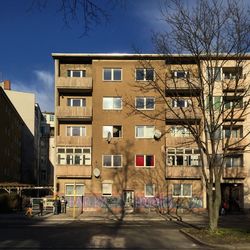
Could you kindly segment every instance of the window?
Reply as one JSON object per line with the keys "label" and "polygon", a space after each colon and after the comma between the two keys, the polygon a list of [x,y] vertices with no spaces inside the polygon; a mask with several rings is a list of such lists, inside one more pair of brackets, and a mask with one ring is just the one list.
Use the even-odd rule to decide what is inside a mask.
{"label": "window", "polygon": [[86,70],[68,70],[67,72],[67,76],[70,77],[86,77]]}
{"label": "window", "polygon": [[103,69],[103,80],[106,81],[121,81],[122,75],[122,69],[120,68],[107,68]]}
{"label": "window", "polygon": [[73,107],[86,107],[86,98],[68,98],[67,101],[67,105]]}
{"label": "window", "polygon": [[167,150],[167,165],[170,166],[199,166],[200,160],[199,150],[198,149],[194,149],[188,148],[189,149],[177,148],[171,148]]}
{"label": "window", "polygon": [[67,126],[67,136],[86,136],[86,127],[80,126]]}
{"label": "window", "polygon": [[122,155],[103,155],[103,167],[108,167],[113,168],[122,167]]}
{"label": "window", "polygon": [[243,78],[242,73],[242,67],[224,67],[222,68],[223,78],[226,79],[236,79],[238,75],[238,79],[239,79]]}
{"label": "window", "polygon": [[104,183],[106,182],[102,183],[102,195],[105,196],[112,196],[112,183]]}
{"label": "window", "polygon": [[149,80],[153,81],[154,79],[154,69],[148,69],[138,68],[140,69],[136,69],[136,80],[139,81],[151,81]]}
{"label": "window", "polygon": [[242,138],[243,134],[243,127],[241,126],[236,126],[232,127],[225,127],[223,128],[224,132],[224,137],[227,138]]}
{"label": "window", "polygon": [[84,185],[82,184],[65,184],[65,196],[84,196]]}
{"label": "window", "polygon": [[118,138],[122,137],[122,126],[119,126],[115,125],[113,126],[103,126],[103,138],[107,138],[108,137],[108,133],[110,133],[112,137],[118,137]]}
{"label": "window", "polygon": [[49,117],[50,117],[50,121],[53,122],[54,120],[54,115],[50,114]]}
{"label": "window", "polygon": [[227,97],[223,97],[224,107],[226,109],[241,108],[243,108],[243,99],[242,97],[238,97],[232,96],[234,97],[230,96],[232,97],[229,96],[225,96]]}
{"label": "window", "polygon": [[154,110],[155,106],[155,98],[151,97],[136,97],[136,109],[141,110]]}
{"label": "window", "polygon": [[137,138],[154,138],[155,126],[135,126],[136,139]]}
{"label": "window", "polygon": [[103,109],[106,110],[121,110],[122,108],[122,98],[120,97],[103,97]]}
{"label": "window", "polygon": [[243,167],[243,155],[239,154],[240,155],[235,155],[227,156],[225,159],[225,166],[228,167]]}
{"label": "window", "polygon": [[176,70],[178,71],[173,71],[172,74],[172,78],[187,78],[189,76],[189,72],[181,70]]}
{"label": "window", "polygon": [[190,184],[173,184],[173,196],[178,197],[192,197],[192,185]]}
{"label": "window", "polygon": [[155,185],[150,183],[148,184],[146,184],[145,187],[145,197],[154,197],[155,195]]}
{"label": "window", "polygon": [[154,155],[136,155],[136,167],[154,167]]}
{"label": "window", "polygon": [[175,108],[185,108],[189,106],[192,102],[191,100],[187,99],[174,99],[176,100],[172,100],[172,107]]}
{"label": "window", "polygon": [[207,77],[208,81],[212,82],[216,81],[220,81],[222,78],[222,69],[219,67],[208,67],[207,70]]}
{"label": "window", "polygon": [[57,164],[60,165],[91,165],[91,148],[89,147],[84,147],[80,148],[80,147],[75,148],[71,147],[67,147],[63,148],[57,148]]}
{"label": "window", "polygon": [[191,136],[191,133],[189,129],[181,126],[173,126],[170,131],[171,136],[178,137],[187,137]]}

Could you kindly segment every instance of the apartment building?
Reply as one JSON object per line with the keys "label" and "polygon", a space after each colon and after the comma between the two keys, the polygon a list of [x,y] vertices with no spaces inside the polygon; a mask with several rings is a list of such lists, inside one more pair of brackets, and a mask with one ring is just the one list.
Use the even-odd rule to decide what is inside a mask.
{"label": "apartment building", "polygon": [[[131,54],[64,54],[54,53],[53,57],[55,62],[55,145],[56,151],[55,178],[56,194],[67,197],[69,207],[77,206],[81,211],[113,210],[140,211],[150,210],[156,208],[175,208],[179,206],[190,209],[203,209],[207,207],[206,196],[206,190],[200,166],[199,152],[197,144],[190,140],[190,131],[183,125],[188,122],[195,126],[203,120],[198,111],[193,113],[189,111],[189,103],[194,103],[195,96],[201,95],[198,87],[191,93],[185,84],[184,78],[191,77],[188,66],[192,68],[194,78],[196,70],[193,60],[190,56],[173,56],[167,59],[164,55],[148,54],[141,55]],[[250,186],[249,179],[249,156],[244,151],[247,145],[246,140],[241,140],[242,147],[234,147],[232,155],[229,154],[222,180],[222,194],[224,198],[237,200],[242,208],[250,207],[250,198],[247,190]],[[249,123],[248,116],[236,120],[233,132],[230,126],[229,132],[226,121],[222,127],[224,135],[236,136],[231,140],[236,140],[241,137]],[[215,98],[230,106],[234,100],[232,88],[228,89],[221,86]],[[233,79],[236,73],[231,61],[222,68],[216,69],[218,79]],[[157,82],[157,79],[167,79],[158,83],[164,91],[160,92],[146,84],[151,81]],[[178,110],[184,110],[188,115],[182,117]],[[173,99],[173,92],[177,93],[178,99]],[[180,60],[185,67],[180,66]],[[238,102],[244,104],[244,100]]]}
{"label": "apartment building", "polygon": [[[0,86],[0,118],[1,116],[0,123],[0,148],[1,146],[0,155],[0,183],[8,183],[15,182],[17,183],[21,181],[21,140],[22,136],[23,124],[24,124],[22,119],[9,99],[2,88]],[[3,83],[3,87],[8,88],[6,85],[10,85],[8,81]]]}

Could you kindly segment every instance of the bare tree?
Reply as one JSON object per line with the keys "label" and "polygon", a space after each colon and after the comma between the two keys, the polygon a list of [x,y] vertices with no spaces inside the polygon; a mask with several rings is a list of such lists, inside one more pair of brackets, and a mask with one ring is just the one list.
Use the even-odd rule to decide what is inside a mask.
{"label": "bare tree", "polygon": [[[183,133],[189,133],[185,140],[180,142],[179,146],[196,145],[199,157],[199,164],[203,180],[206,187],[209,217],[209,230],[216,230],[218,226],[219,210],[221,203],[221,183],[223,176],[231,170],[230,174],[236,178],[242,173],[243,157],[248,145],[246,139],[249,134],[249,127],[245,127],[245,123],[249,110],[249,86],[247,82],[249,70],[249,56],[250,38],[249,34],[250,30],[249,9],[237,0],[228,1],[220,0],[200,0],[190,7],[186,1],[176,0],[167,1],[162,7],[162,14],[167,26],[167,31],[153,34],[153,40],[160,58],[165,59],[166,63],[161,69],[155,70],[155,77],[146,82],[139,82],[136,88],[143,93],[154,90],[157,94],[156,105],[164,103],[164,111],[155,112],[151,117],[150,112],[138,111],[133,102],[128,102],[133,113],[138,113],[148,119],[162,119],[162,114],[166,113],[166,136],[173,132],[171,124],[178,125]],[[153,68],[152,60],[145,60],[142,55],[141,68]],[[235,168],[226,168],[234,165],[238,166]],[[235,133],[238,133],[237,138],[233,138]]]}
{"label": "bare tree", "polygon": [[[119,1],[111,0],[100,1],[94,0],[57,0],[58,11],[62,14],[63,21],[66,26],[70,27],[72,23],[79,23],[82,27],[82,35],[87,35],[94,26],[99,24],[108,22],[111,16],[111,12],[115,7],[120,6],[125,6],[124,0],[117,0]],[[51,1],[45,0],[32,0],[29,10],[36,8],[42,10],[49,7]]]}

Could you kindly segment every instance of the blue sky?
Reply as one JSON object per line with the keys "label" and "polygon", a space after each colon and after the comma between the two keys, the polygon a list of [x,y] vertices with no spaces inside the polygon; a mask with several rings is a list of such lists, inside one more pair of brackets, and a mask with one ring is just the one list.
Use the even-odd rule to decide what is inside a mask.
{"label": "blue sky", "polygon": [[[75,22],[70,23],[71,28],[65,26],[62,19],[62,15],[58,10],[58,0],[49,0],[46,8],[42,10],[36,9],[28,10],[33,0],[0,0],[0,12],[1,16],[0,27],[1,34],[0,45],[0,81],[7,79],[11,80],[13,90],[33,92],[36,93],[36,100],[39,104],[42,111],[54,111],[53,77],[54,69],[51,53],[55,52],[88,53],[108,52],[133,53],[135,47],[139,48],[143,53],[151,53],[155,51],[151,42],[151,32],[164,28],[164,24],[161,20],[159,7],[161,0],[125,0],[126,4],[125,8],[118,6],[109,13],[111,16],[109,22],[94,26],[86,36],[81,36],[82,32],[82,27]],[[99,0],[98,2],[102,3],[107,2]]]}

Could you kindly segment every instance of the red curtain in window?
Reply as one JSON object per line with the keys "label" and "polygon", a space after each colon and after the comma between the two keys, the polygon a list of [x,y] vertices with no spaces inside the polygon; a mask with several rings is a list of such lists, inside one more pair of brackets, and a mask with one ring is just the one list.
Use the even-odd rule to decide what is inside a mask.
{"label": "red curtain in window", "polygon": [[136,166],[144,166],[144,155],[136,155]]}

